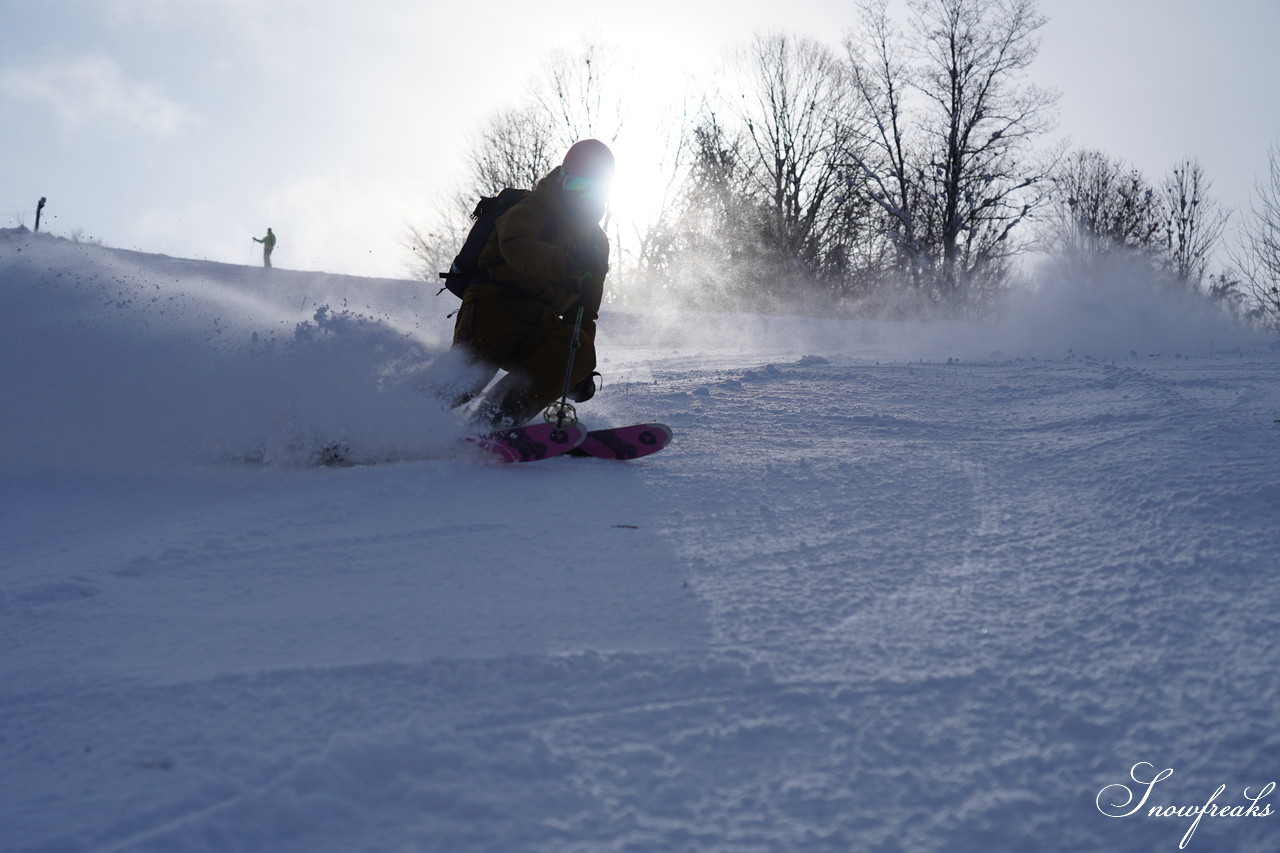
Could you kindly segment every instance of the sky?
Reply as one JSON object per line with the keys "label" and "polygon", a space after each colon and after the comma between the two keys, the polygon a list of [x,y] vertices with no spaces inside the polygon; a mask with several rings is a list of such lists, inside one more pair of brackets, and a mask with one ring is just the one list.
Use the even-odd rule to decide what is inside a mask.
{"label": "sky", "polygon": [[[587,38],[610,47],[626,113],[618,141],[619,173],[614,202],[621,222],[643,217],[661,183],[662,137],[674,110],[704,87],[727,50],[768,28],[809,36],[836,47],[855,18],[852,2],[749,0],[534,3],[491,0],[483,4],[413,0],[0,0],[0,227],[34,226],[36,200],[47,196],[41,230],[129,249],[232,263],[260,263],[261,248],[251,241],[272,227],[279,240],[273,261],[280,267],[386,277],[406,276],[409,254],[401,243],[406,230],[461,187],[467,147],[487,116],[518,103],[551,50],[578,50]],[[1042,0],[1038,8],[1049,17],[1031,78],[1060,91],[1056,139],[1105,151],[1158,180],[1182,157],[1198,157],[1219,201],[1240,218],[1280,136],[1274,84],[1280,77],[1280,1],[1259,0]]]}

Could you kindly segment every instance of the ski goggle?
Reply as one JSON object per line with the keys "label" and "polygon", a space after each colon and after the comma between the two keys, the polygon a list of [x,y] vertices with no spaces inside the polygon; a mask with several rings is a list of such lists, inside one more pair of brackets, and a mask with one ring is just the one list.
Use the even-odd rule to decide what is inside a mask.
{"label": "ski goggle", "polygon": [[607,183],[603,181],[565,173],[563,184],[564,191],[585,196],[601,198],[607,196]]}

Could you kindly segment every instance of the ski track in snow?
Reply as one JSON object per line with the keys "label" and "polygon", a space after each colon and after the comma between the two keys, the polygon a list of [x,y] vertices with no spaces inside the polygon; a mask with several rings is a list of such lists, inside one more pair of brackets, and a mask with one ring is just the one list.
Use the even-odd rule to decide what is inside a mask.
{"label": "ski track in snow", "polygon": [[[27,851],[803,851],[1176,850],[1192,819],[1103,816],[1094,799],[1142,760],[1177,772],[1153,793],[1153,804],[1202,805],[1220,783],[1231,806],[1280,776],[1276,569],[1280,558],[1280,354],[1270,340],[1181,340],[1181,351],[1121,337],[1106,354],[1012,348],[997,330],[756,318],[696,319],[617,313],[602,319],[605,390],[582,413],[605,424],[661,418],[677,432],[671,448],[636,464],[574,458],[502,467],[450,452],[463,431],[406,379],[442,375],[443,309],[400,284],[180,262],[0,231],[0,286],[15,308],[3,320],[4,395],[11,405],[0,453],[0,848]],[[1280,815],[1202,820],[1187,850],[1280,850]],[[339,436],[381,463],[333,470],[306,466],[308,452]],[[174,330],[208,327],[208,306],[250,305],[211,340]],[[380,308],[358,316],[316,313],[336,292]],[[163,311],[119,294],[170,289],[189,301]],[[125,436],[134,422],[164,454],[148,465]],[[235,432],[234,446],[189,435],[209,418]],[[97,358],[98,396],[68,370]],[[257,325],[280,344],[226,344]],[[182,376],[197,376],[217,407],[194,402]],[[267,466],[234,460],[273,447]]]}

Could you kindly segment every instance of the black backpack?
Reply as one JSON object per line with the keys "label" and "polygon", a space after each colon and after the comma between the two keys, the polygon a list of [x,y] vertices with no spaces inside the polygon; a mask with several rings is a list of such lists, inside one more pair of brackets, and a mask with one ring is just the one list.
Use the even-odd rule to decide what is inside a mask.
{"label": "black backpack", "polygon": [[440,293],[447,289],[461,299],[468,286],[476,280],[479,257],[499,217],[530,194],[530,190],[523,189],[505,188],[496,197],[482,197],[470,217],[474,222],[462,247],[452,263],[450,271],[439,273],[439,277],[445,281]]}

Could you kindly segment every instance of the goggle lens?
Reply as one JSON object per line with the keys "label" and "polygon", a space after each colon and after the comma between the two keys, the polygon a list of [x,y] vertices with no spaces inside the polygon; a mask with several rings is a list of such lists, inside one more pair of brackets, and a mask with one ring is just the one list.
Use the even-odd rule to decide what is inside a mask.
{"label": "goggle lens", "polygon": [[599,196],[604,195],[605,187],[604,182],[570,174],[566,174],[564,180],[563,187],[566,192],[579,193],[584,195]]}

